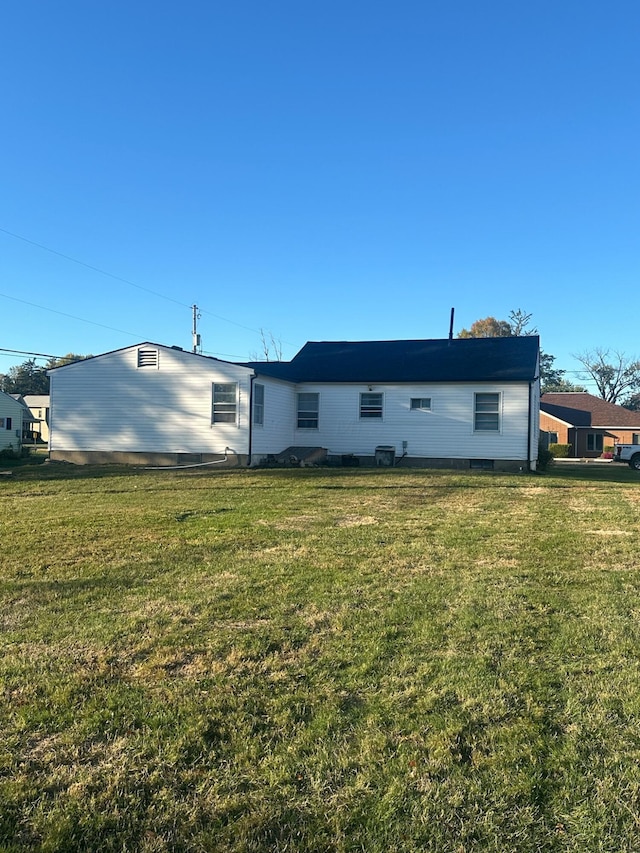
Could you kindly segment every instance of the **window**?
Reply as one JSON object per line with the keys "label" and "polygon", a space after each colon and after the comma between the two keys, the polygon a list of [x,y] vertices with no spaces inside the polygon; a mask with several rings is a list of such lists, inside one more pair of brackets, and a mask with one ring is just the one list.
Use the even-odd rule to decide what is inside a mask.
{"label": "window", "polygon": [[551,444],[557,444],[558,442],[558,433],[556,432],[548,432],[548,443]]}
{"label": "window", "polygon": [[494,470],[494,460],[490,459],[470,459],[470,469],[477,470]]}
{"label": "window", "polygon": [[11,430],[12,428],[12,418],[10,417],[3,417],[5,418],[0,418],[0,428],[4,428],[7,430]]}
{"label": "window", "polygon": [[632,433],[632,444],[636,445],[640,445],[640,434],[636,433]]}
{"label": "window", "polygon": [[237,415],[237,383],[213,383],[213,402],[212,423],[236,423]]}
{"label": "window", "polygon": [[298,393],[297,398],[297,428],[302,429],[318,429],[319,400],[319,393]]}
{"label": "window", "polygon": [[587,452],[603,452],[603,435],[601,434],[587,433]]}
{"label": "window", "polygon": [[425,398],[411,398],[410,403],[410,410],[431,410],[431,400],[430,396]]}
{"label": "window", "polygon": [[253,424],[262,426],[264,423],[264,385],[260,384],[255,384],[253,389],[254,393],[253,408]]}
{"label": "window", "polygon": [[500,429],[500,393],[476,393],[474,396],[475,403],[474,414],[474,429],[477,431],[491,431],[498,432]]}
{"label": "window", "polygon": [[4,417],[0,417],[0,428],[4,428],[5,426],[5,419]]}
{"label": "window", "polygon": [[360,418],[374,418],[381,419],[383,415],[383,393],[360,393]]}
{"label": "window", "polygon": [[155,349],[138,349],[137,354],[137,368],[158,368],[158,351]]}

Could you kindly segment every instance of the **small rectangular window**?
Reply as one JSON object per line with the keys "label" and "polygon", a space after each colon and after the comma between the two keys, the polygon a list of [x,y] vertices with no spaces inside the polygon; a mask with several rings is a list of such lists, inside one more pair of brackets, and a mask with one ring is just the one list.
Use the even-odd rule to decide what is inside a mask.
{"label": "small rectangular window", "polygon": [[470,469],[477,470],[494,470],[494,460],[490,459],[470,459]]}
{"label": "small rectangular window", "polygon": [[230,423],[235,424],[237,419],[237,383],[214,383],[213,388],[213,402],[212,423]]}
{"label": "small rectangular window", "polygon": [[549,444],[557,444],[558,442],[558,433],[556,432],[549,432],[548,435],[548,440]]}
{"label": "small rectangular window", "polygon": [[12,417],[7,417],[6,416],[5,421],[6,430],[11,430],[12,428]]}
{"label": "small rectangular window", "polygon": [[255,384],[254,387],[253,416],[253,424],[261,426],[264,424],[264,385],[260,384]]}
{"label": "small rectangular window", "polygon": [[371,418],[381,419],[383,416],[383,393],[360,393],[360,419]]}
{"label": "small rectangular window", "polygon": [[5,419],[4,417],[0,417],[0,428],[2,428],[2,430],[5,426]]}
{"label": "small rectangular window", "polygon": [[500,393],[476,393],[474,396],[474,429],[477,431],[490,431],[499,432],[500,428]]}
{"label": "small rectangular window", "polygon": [[143,348],[137,350],[137,364],[138,368],[158,368],[158,351],[155,349],[141,349]]}
{"label": "small rectangular window", "polygon": [[297,429],[317,429],[319,416],[319,393],[299,393],[297,396]]}
{"label": "small rectangular window", "polygon": [[633,433],[632,436],[632,444],[635,445],[639,445],[640,443],[640,434],[638,433]]}
{"label": "small rectangular window", "polygon": [[587,452],[603,452],[603,435],[601,434],[587,433]]}
{"label": "small rectangular window", "polygon": [[410,406],[411,410],[431,410],[431,400],[430,396],[425,398],[411,398],[410,402]]}

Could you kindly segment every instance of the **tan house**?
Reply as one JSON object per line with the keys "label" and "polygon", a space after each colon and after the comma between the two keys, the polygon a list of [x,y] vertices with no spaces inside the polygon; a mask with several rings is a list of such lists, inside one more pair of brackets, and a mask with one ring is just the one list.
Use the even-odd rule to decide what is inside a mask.
{"label": "tan house", "polygon": [[49,438],[50,400],[49,395],[25,395],[24,400],[34,418],[33,427],[37,440],[48,444]]}
{"label": "tan house", "polygon": [[568,444],[571,448],[570,456],[581,458],[595,458],[601,456],[605,448],[617,443],[640,444],[640,412],[629,410],[585,392],[557,392],[542,394],[540,406],[540,429],[548,433],[550,443]]}

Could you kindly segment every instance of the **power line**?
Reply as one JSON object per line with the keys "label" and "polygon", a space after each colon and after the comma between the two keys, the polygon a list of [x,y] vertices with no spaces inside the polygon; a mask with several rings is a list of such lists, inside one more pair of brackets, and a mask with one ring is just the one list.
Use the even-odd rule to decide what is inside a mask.
{"label": "power line", "polygon": [[57,356],[49,354],[38,353],[34,352],[16,350],[12,349],[0,348],[0,353],[9,353],[21,355],[28,355],[40,358],[59,359],[65,358],[62,356]]}
{"label": "power line", "polygon": [[40,243],[0,227],[0,231],[10,236],[55,255],[76,264],[108,277],[167,300],[178,305],[185,306],[185,304],[170,297],[168,297],[151,289],[137,284],[129,280],[113,274],[104,270],[73,257],[53,249]]}
{"label": "power line", "polygon": [[[4,228],[0,227],[0,232],[33,246],[105,276],[186,308],[191,308],[191,306],[167,296],[152,289],[138,284],[132,281],[104,270],[30,239]],[[252,328],[213,312],[200,308],[201,312],[238,327],[260,335],[261,330]],[[63,315],[89,323],[92,322],[68,315]],[[296,346],[290,342],[283,341],[289,345]],[[35,304],[34,307],[43,307]],[[121,331],[116,329],[110,329],[116,331]],[[104,328],[111,328],[105,325]],[[44,310],[54,310],[45,308]]]}
{"label": "power line", "polygon": [[133,337],[141,340],[146,337],[93,321],[87,320],[83,318],[40,305],[2,293],[0,293],[0,297],[44,310],[62,316],[82,322],[93,325]]}

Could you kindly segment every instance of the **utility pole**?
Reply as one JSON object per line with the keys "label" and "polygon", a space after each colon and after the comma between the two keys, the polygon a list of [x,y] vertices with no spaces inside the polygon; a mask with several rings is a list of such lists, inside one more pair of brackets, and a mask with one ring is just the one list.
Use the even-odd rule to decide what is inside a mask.
{"label": "utility pole", "polygon": [[192,307],[193,313],[192,341],[192,349],[193,353],[197,353],[201,345],[201,337],[197,330],[197,320],[200,319],[201,315],[198,311],[198,307],[195,303]]}

